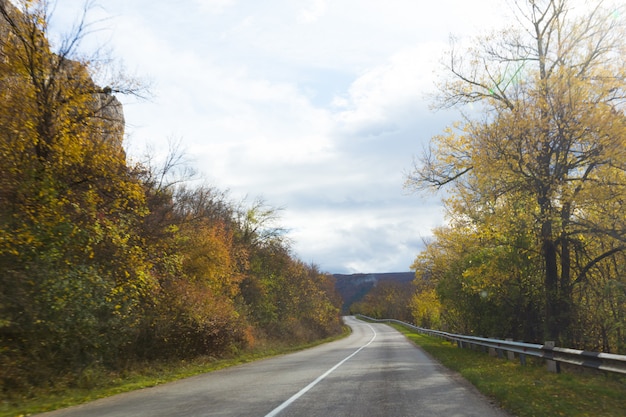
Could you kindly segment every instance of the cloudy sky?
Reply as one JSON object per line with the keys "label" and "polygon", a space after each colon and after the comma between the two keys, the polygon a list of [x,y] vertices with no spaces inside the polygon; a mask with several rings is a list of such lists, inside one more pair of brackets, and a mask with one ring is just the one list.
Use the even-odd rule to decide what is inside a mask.
{"label": "cloudy sky", "polygon": [[[289,229],[295,254],[304,261],[318,264],[323,271],[337,273],[407,271],[432,229],[445,221],[439,197],[410,194],[403,187],[405,175],[429,138],[438,133],[459,114],[429,111],[435,78],[451,34],[462,38],[484,32],[487,27],[506,25],[503,0],[165,0],[101,0],[90,14],[100,29],[87,42],[105,43],[115,57],[124,62],[127,72],[150,82],[153,96],[148,102],[124,98],[129,154],[138,160],[149,144],[156,154],[166,153],[169,139],[180,140],[195,167],[210,185],[229,190],[233,200],[261,197],[271,206],[283,208],[281,225]],[[58,0],[54,18],[58,27],[65,27],[80,10],[80,0]]]}

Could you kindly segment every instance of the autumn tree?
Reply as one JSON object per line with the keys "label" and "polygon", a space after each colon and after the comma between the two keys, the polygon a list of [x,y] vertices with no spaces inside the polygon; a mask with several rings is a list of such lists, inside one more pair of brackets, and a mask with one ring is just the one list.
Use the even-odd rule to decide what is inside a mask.
{"label": "autumn tree", "polygon": [[4,161],[0,170],[0,330],[2,342],[4,377],[16,383],[53,369],[73,369],[79,371],[95,360],[110,360],[127,341],[128,332],[134,325],[140,300],[151,283],[141,245],[132,231],[144,208],[141,188],[127,169],[122,143],[124,123],[120,104],[111,93],[100,88],[91,79],[90,62],[77,58],[77,48],[87,29],[84,18],[58,46],[49,44],[47,35],[50,5],[45,1],[20,1],[13,3],[3,0],[0,5],[0,152]]}
{"label": "autumn tree", "polygon": [[506,221],[513,223],[510,217],[498,217],[503,220],[495,230],[488,230],[484,224],[479,230],[474,222],[457,220],[450,226],[435,229],[433,239],[427,242],[424,250],[416,259],[412,267],[416,273],[415,285],[417,289],[411,303],[414,320],[422,326],[439,328],[454,332],[505,338],[509,337],[529,341],[541,341],[542,311],[541,274],[536,266],[537,256],[528,239],[528,233],[519,233],[510,226],[506,229]]}
{"label": "autumn tree", "polygon": [[[544,298],[546,337],[572,343],[574,337],[573,319],[576,315],[576,294],[589,284],[589,276],[626,249],[626,230],[623,213],[624,208],[626,156],[626,118],[624,114],[624,100],[626,92],[626,43],[623,7],[603,7],[603,2],[588,3],[583,14],[570,6],[567,0],[520,1],[515,2],[516,25],[499,33],[478,39],[473,47],[460,51],[454,45],[447,62],[447,77],[441,85],[440,105],[444,107],[475,103],[471,113],[482,117],[469,117],[433,140],[430,148],[417,163],[408,180],[409,187],[422,188],[452,186],[450,203],[457,214],[476,221],[473,227],[480,228],[494,219],[520,214],[532,234],[543,272],[542,287]],[[601,246],[593,244],[599,239],[605,243]]]}
{"label": "autumn tree", "polygon": [[333,298],[334,285],[327,276],[295,259],[289,248],[288,240],[279,224],[278,210],[270,206],[261,199],[236,203],[230,201],[226,192],[210,186],[188,186],[185,157],[175,145],[160,165],[147,158],[138,174],[145,189],[149,213],[143,219],[140,234],[145,242],[158,288],[153,297],[149,313],[142,317],[141,330],[135,350],[141,358],[169,357],[188,358],[203,354],[219,355],[232,349],[242,349],[262,340],[298,341],[315,339],[338,331],[338,298]]}
{"label": "autumn tree", "polygon": [[235,233],[235,242],[247,255],[245,264],[241,264],[244,277],[240,285],[242,309],[264,336],[281,340],[308,341],[334,334],[340,330],[339,310],[341,302],[335,291],[333,278],[319,271],[315,265],[308,265],[295,258],[290,249],[290,240],[285,236],[286,230],[278,225],[279,209],[270,207],[261,199],[257,199],[249,206],[241,206],[236,217],[238,229]]}

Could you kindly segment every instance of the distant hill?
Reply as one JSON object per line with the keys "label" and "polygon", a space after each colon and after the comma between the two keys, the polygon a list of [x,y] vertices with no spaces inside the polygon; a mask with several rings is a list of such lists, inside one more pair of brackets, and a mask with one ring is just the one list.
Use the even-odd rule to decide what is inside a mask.
{"label": "distant hill", "polygon": [[341,296],[343,301],[342,308],[342,313],[347,313],[351,305],[355,302],[362,300],[365,295],[379,282],[390,282],[407,283],[413,281],[415,274],[414,272],[400,272],[396,273],[359,274],[333,274],[336,281],[336,289]]}

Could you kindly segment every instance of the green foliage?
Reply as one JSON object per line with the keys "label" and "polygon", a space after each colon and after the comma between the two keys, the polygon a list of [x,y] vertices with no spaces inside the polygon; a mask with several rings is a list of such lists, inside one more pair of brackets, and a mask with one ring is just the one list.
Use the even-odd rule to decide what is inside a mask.
{"label": "green foliage", "polygon": [[264,334],[271,337],[286,338],[303,341],[310,341],[320,337],[326,337],[340,331],[339,317],[341,301],[335,290],[332,276],[322,273],[313,265],[308,265],[291,257],[287,248],[279,245],[274,242],[253,248],[249,271],[246,278],[242,283],[242,301],[252,320]]}
{"label": "green foliage", "polygon": [[524,239],[516,238],[515,242],[511,242],[509,231],[501,230],[505,233],[490,236],[478,233],[470,227],[463,227],[458,223],[455,228],[440,228],[435,231],[435,240],[426,245],[426,249],[415,262],[417,291],[413,303],[414,318],[422,325],[427,326],[420,317],[436,317],[440,327],[452,331],[486,336],[509,337],[519,340],[541,341],[541,307],[540,274],[534,267],[533,253],[526,245]]}

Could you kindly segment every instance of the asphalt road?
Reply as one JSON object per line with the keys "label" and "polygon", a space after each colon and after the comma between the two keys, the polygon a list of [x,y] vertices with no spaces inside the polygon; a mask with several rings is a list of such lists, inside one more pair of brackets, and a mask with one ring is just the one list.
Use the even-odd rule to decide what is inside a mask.
{"label": "asphalt road", "polygon": [[304,351],[226,369],[147,389],[119,395],[87,404],[40,415],[40,417],[81,417],[238,416],[270,417],[275,416],[347,416],[364,417],[387,416],[504,417],[508,415],[493,406],[467,383],[432,360],[397,331],[384,324],[368,324],[347,316],[344,321],[354,330],[349,337]]}

